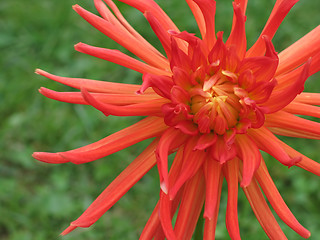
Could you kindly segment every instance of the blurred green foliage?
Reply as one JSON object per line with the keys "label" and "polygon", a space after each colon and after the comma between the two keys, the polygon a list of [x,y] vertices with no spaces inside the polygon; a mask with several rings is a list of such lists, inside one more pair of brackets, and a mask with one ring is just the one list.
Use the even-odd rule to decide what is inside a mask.
{"label": "blurred green foliage", "polygon": [[[96,79],[118,82],[141,83],[140,74],[104,61],[75,52],[72,45],[80,41],[97,46],[124,50],[91,27],[72,10],[71,6],[76,3],[95,13],[92,0],[40,1],[36,0],[22,1],[21,0],[0,1],[0,80],[0,136],[0,157],[1,161],[0,176],[0,239],[13,240],[57,239],[60,232],[79,216],[108,184],[140,153],[147,143],[141,143],[95,162],[82,165],[51,165],[38,162],[31,158],[32,151],[63,151],[79,147],[98,140],[137,121],[138,118],[105,117],[90,107],[57,102],[42,96],[36,91],[41,85],[59,91],[70,91],[70,88],[50,81],[33,73],[35,68],[41,68],[58,75]],[[94,225],[88,229],[78,229],[63,239],[137,239],[142,229],[158,199],[158,178],[156,168],[152,170]],[[312,233],[311,239],[318,239],[320,235],[320,195],[319,191],[320,181],[318,177],[295,167],[288,169],[270,157],[266,156],[268,167],[273,178],[288,205],[296,216]],[[320,1],[302,1],[297,4],[281,26],[273,41],[278,52],[285,48],[318,25],[320,21],[318,5]],[[249,45],[253,43],[262,29],[271,11],[274,1],[266,0],[255,1],[251,0],[248,6],[247,32]],[[178,26],[182,30],[198,33],[197,26],[184,0],[159,0],[158,2]],[[239,218],[241,233],[244,239],[263,239],[267,238],[255,217],[243,193],[240,193],[239,208]],[[131,23],[151,42],[160,49],[160,45],[143,16],[139,12],[119,2],[120,8]],[[217,30],[224,30],[227,36],[231,26],[232,9],[231,0],[217,0]],[[284,139],[292,146],[312,158],[319,161],[319,141],[290,139]],[[217,230],[217,239],[229,239],[224,222],[227,194],[223,192]],[[310,91],[319,92],[319,74],[309,79],[305,88]],[[279,221],[289,239],[300,239],[298,235]]]}

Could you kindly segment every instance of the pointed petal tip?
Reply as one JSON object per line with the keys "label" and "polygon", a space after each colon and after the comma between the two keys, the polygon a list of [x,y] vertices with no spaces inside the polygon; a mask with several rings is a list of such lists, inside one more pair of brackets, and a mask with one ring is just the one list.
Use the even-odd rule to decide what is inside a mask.
{"label": "pointed petal tip", "polygon": [[167,185],[163,180],[160,184],[160,187],[163,192],[167,195],[168,193],[168,189]]}
{"label": "pointed petal tip", "polygon": [[64,236],[68,234],[77,228],[77,226],[73,226],[71,225],[65,229],[60,235],[60,236]]}
{"label": "pointed petal tip", "polygon": [[39,161],[47,163],[57,164],[64,163],[68,162],[68,160],[64,158],[58,153],[39,152],[34,152],[32,155],[32,157]]}

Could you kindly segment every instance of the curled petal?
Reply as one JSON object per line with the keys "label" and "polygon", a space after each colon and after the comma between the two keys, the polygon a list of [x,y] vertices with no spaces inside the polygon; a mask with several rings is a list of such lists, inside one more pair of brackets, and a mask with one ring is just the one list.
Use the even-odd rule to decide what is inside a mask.
{"label": "curled petal", "polygon": [[288,207],[285,203],[277,189],[269,174],[266,166],[264,161],[263,160],[260,166],[260,167],[257,171],[256,178],[258,182],[269,201],[275,211],[282,220],[290,227],[300,235],[305,238],[309,238],[311,234],[308,230],[303,227],[297,220],[291,212]]}
{"label": "curled petal", "polygon": [[167,76],[159,76],[151,74],[144,74],[143,77],[143,83],[141,87],[137,92],[137,94],[141,94],[145,92],[149,87],[152,87],[155,92],[159,95],[165,98],[170,99],[171,97],[170,93],[173,86],[173,83],[171,78]]}
{"label": "curled petal", "polygon": [[216,40],[215,35],[215,18],[216,6],[216,2],[213,0],[193,0],[199,7],[202,13],[205,23],[205,36],[203,36],[203,39],[208,47],[208,50],[211,50]]}
{"label": "curled petal", "polygon": [[266,114],[267,113],[272,113],[276,112],[280,110],[290,103],[294,98],[304,90],[304,85],[309,75],[309,67],[311,62],[311,58],[304,66],[302,71],[300,75],[294,79],[289,79],[291,80],[289,84],[286,88],[277,91],[276,88],[275,88],[267,102],[261,105],[267,108]]}
{"label": "curled petal", "polygon": [[71,162],[76,164],[80,164],[96,160],[128,147],[138,142],[140,142],[146,139],[158,136],[168,128],[163,122],[163,118],[152,117],[148,117],[131,126],[117,132],[99,141],[77,149],[64,152],[53,153],[37,152],[33,154],[33,157],[40,161],[51,163],[62,163]]}
{"label": "curled petal", "polygon": [[258,147],[261,150],[266,152],[276,158],[278,161],[287,166],[290,167],[294,165],[302,159],[298,158],[291,158],[279,144],[281,141],[266,128],[264,127],[259,128],[261,129],[250,129],[247,134],[251,137]]}
{"label": "curled petal", "polygon": [[160,181],[160,186],[163,192],[167,194],[168,192],[169,183],[168,174],[168,155],[171,151],[175,149],[184,143],[187,137],[186,135],[182,134],[179,130],[172,128],[168,128],[162,135],[160,139],[160,141],[156,150],[157,161],[157,165],[159,173]]}
{"label": "curled petal", "polygon": [[[94,80],[78,78],[73,78],[63,77],[51,74],[40,69],[36,69],[35,73],[43,76],[55,81],[74,88],[78,89],[85,88],[89,91],[92,92],[104,93],[123,94],[133,94],[141,88],[141,85],[118,83],[109,82]],[[151,88],[150,90],[146,91],[145,94],[154,94],[154,90],[153,92]]]}
{"label": "curled petal", "polygon": [[236,155],[236,149],[234,145],[232,144],[230,145],[226,144],[225,140],[221,137],[218,137],[216,142],[215,143],[210,149],[211,156],[214,160],[218,161],[222,164],[228,161],[233,159]]}
{"label": "curled petal", "polygon": [[234,22],[231,33],[226,43],[226,47],[235,46],[236,52],[239,58],[242,59],[244,58],[246,51],[247,44],[245,30],[245,17],[243,13],[242,14],[241,6],[235,2],[233,2],[234,14],[235,19]]}

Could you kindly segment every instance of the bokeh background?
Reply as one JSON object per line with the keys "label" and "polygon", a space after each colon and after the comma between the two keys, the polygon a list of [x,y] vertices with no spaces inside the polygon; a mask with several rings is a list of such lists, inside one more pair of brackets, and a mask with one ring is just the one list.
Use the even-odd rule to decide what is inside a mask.
{"label": "bokeh background", "polygon": [[[142,150],[148,141],[139,144],[95,162],[81,165],[66,164],[62,165],[51,165],[38,162],[31,157],[32,151],[65,151],[85,145],[98,140],[137,121],[138,118],[105,117],[90,106],[82,106],[57,102],[47,99],[38,93],[39,87],[43,86],[59,91],[71,91],[68,87],[50,81],[33,73],[37,67],[58,75],[73,77],[79,77],[118,82],[141,83],[141,75],[125,68],[74,51],[73,45],[80,41],[97,46],[124,50],[93,28],[72,10],[71,6],[77,3],[91,11],[96,12],[91,0],[66,0],[62,1],[40,0],[11,0],[0,2],[0,160],[0,240],[25,240],[60,239],[59,233],[81,214],[98,195]],[[137,239],[157,201],[159,192],[157,169],[153,169],[94,225],[88,229],[79,229],[62,239]],[[267,163],[271,174],[284,199],[295,215],[312,233],[311,239],[320,239],[320,178],[296,167],[288,169],[266,155]],[[319,0],[298,2],[279,29],[273,41],[278,53],[315,27],[320,23]],[[266,21],[275,1],[265,0],[250,0],[248,6],[246,26],[249,46],[255,41]],[[242,239],[267,239],[241,190],[239,200],[239,219]],[[183,0],[157,0],[181,30],[198,33],[192,14]],[[160,48],[158,41],[140,12],[119,2],[118,5],[131,24],[151,42]],[[217,30],[223,30],[227,36],[231,27],[232,7],[231,0],[217,0]],[[311,140],[282,138],[292,146],[311,158],[320,161],[319,141]],[[226,192],[222,193],[221,208],[217,229],[217,239],[229,239],[225,226]],[[318,74],[309,79],[306,85],[307,91],[320,92],[320,75]],[[289,239],[302,239],[280,221],[279,222]]]}

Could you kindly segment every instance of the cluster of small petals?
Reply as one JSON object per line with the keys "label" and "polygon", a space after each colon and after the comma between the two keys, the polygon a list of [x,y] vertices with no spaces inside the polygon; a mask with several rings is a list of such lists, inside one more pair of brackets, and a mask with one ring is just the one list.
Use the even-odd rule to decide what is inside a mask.
{"label": "cluster of small petals", "polygon": [[[266,152],[288,167],[297,166],[320,176],[320,164],[299,153],[278,139],[275,135],[320,139],[320,124],[295,115],[319,117],[320,93],[302,93],[306,79],[320,70],[320,27],[316,28],[278,55],[271,41],[283,19],[298,0],[277,0],[269,19],[256,43],[248,51],[245,29],[247,0],[236,0],[232,3],[234,11],[232,29],[227,41],[223,42],[223,32],[215,32],[215,20],[216,2],[212,0],[186,0],[200,29],[201,38],[185,31],[180,31],[154,0],[119,0],[142,12],[162,45],[166,57],[145,40],[125,19],[112,0],[93,0],[101,18],[75,4],[74,10],[93,26],[137,56],[138,60],[117,50],[100,48],[81,43],[74,46],[76,50],[129,68],[142,74],[141,85],[114,83],[86,79],[59,77],[38,69],[36,73],[79,90],[79,92],[58,92],[43,88],[38,91],[46,97],[60,101],[78,104],[90,105],[107,116],[146,116],[146,118],[133,125],[92,144],[70,151],[55,153],[33,153],[34,158],[47,163],[71,163],[80,164],[99,159],[146,139],[155,138],[153,142],[118,176],[81,216],[61,234],[66,235],[78,227],[88,227],[96,221],[136,183],[152,166],[157,165],[160,181],[160,198],[141,235],[141,239],[191,239],[202,209],[204,207],[204,239],[214,239],[219,210],[222,181],[227,180],[228,196],[226,214],[226,226],[231,239],[240,239],[237,199],[240,185],[261,225],[270,239],[286,239],[269,206],[268,201],[276,213],[286,224],[305,239],[311,235],[294,217],[277,190],[267,170],[261,151]],[[171,166],[168,161],[168,155],[176,153]]]}

